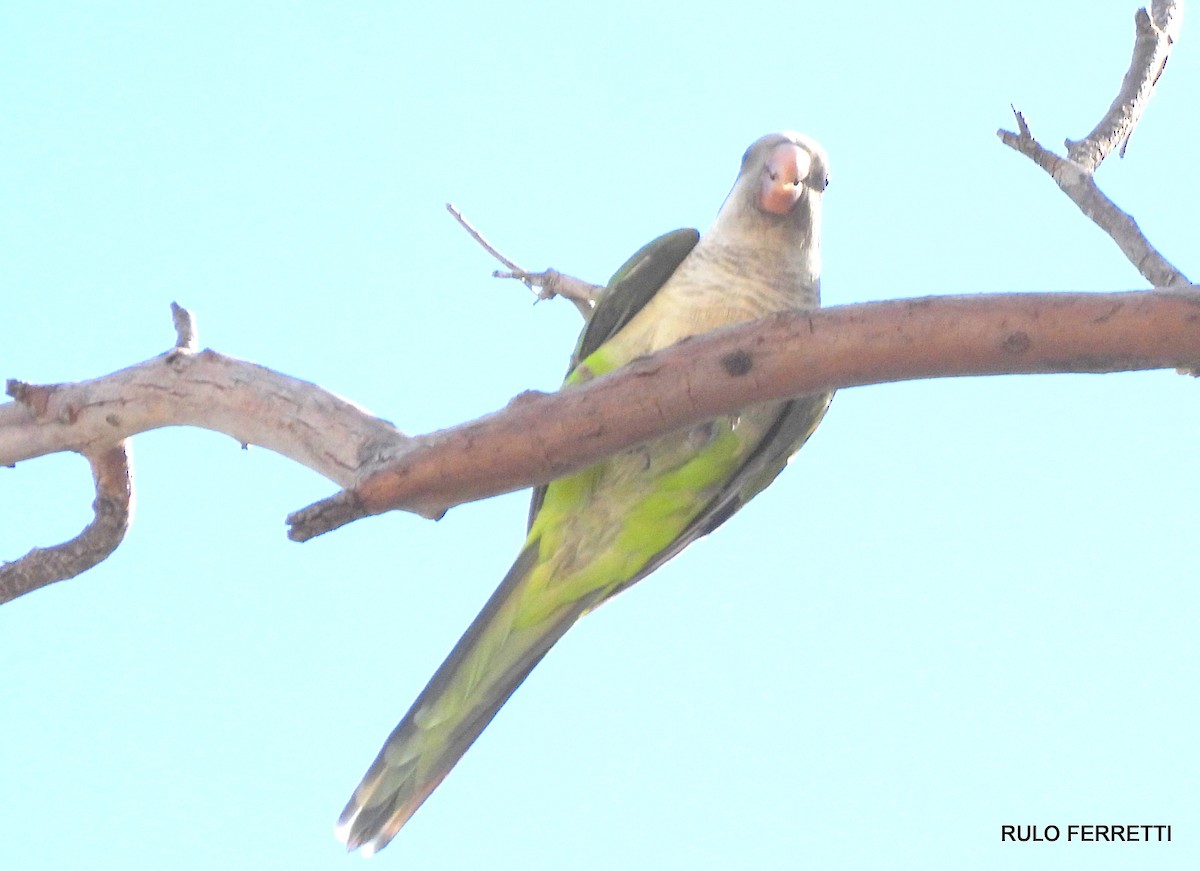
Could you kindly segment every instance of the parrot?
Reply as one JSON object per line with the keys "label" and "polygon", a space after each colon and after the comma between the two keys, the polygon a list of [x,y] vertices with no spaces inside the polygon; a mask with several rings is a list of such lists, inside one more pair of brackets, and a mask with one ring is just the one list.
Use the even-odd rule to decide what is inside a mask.
{"label": "parrot", "polygon": [[[349,850],[371,855],[387,845],[455,765],[542,658],[579,618],[651,573],[691,543],[714,530],[775,479],[816,428],[831,401],[830,392],[755,405],[640,445],[533,490],[525,543],[502,582],[385,743],[338,819],[336,834]],[[745,151],[736,180],[706,234],[687,228],[667,233],[640,249],[615,273],[601,293],[578,341],[563,387],[566,391],[686,338],[781,311],[819,307],[821,201],[828,181],[828,156],[814,138],[788,130],[760,137]]]}

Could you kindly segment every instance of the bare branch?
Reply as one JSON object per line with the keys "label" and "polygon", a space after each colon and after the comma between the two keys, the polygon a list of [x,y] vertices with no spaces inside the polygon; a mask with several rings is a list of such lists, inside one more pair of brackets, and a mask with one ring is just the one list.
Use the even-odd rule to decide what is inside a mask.
{"label": "bare branch", "polygon": [[344,487],[352,486],[367,472],[404,447],[408,437],[353,404],[314,385],[210,351],[196,352],[195,320],[184,308],[171,304],[177,339],[172,351],[132,367],[91,381],[57,385],[34,385],[10,379],[6,390],[17,402],[0,405],[0,466],[55,452],[78,451],[91,461],[96,484],[95,519],[76,539],[51,548],[34,550],[15,562],[0,566],[0,604],[53,582],[75,576],[105,559],[121,541],[129,524],[132,486],[125,439],[133,434],[169,425],[192,425],[225,432],[244,444],[260,444],[299,461]]}
{"label": "bare branch", "polygon": [[[446,203],[445,207],[452,216],[474,240],[492,256],[503,264],[510,272],[524,274],[524,270],[504,255],[496,248],[464,217],[459,209],[451,203]],[[532,290],[533,283],[519,278]]]}
{"label": "bare branch", "polygon": [[1141,231],[1133,217],[1116,206],[1097,186],[1092,175],[1070,160],[1058,156],[1041,145],[1032,135],[1021,112],[1014,110],[1021,133],[999,130],[998,135],[1005,144],[1028,157],[1051,176],[1059,187],[1083,213],[1109,235],[1142,276],[1153,286],[1161,288],[1189,286],[1189,280],[1156,250]]}
{"label": "bare branch", "polygon": [[87,455],[92,468],[97,497],[93,502],[94,519],[78,536],[67,542],[48,548],[36,548],[16,561],[0,564],[0,605],[54,582],[74,577],[93,567],[109,556],[123,540],[131,518],[133,494],[133,482],[126,441],[121,443]]}
{"label": "bare branch", "polygon": [[1139,9],[1135,15],[1135,39],[1131,61],[1119,91],[1105,115],[1084,140],[1065,140],[1069,158],[1086,172],[1092,173],[1119,143],[1122,158],[1135,128],[1143,114],[1165,67],[1174,44],[1178,39],[1182,23],[1182,3],[1175,0],[1154,0],[1151,10]]}
{"label": "bare branch", "polygon": [[[344,490],[334,495],[288,515],[287,522],[289,526],[288,537],[294,541],[303,542],[315,537],[376,513],[370,510],[359,498],[354,490]],[[440,516],[430,519],[440,519]]]}
{"label": "bare branch", "polygon": [[463,425],[413,439],[391,464],[363,480],[359,486],[292,515],[290,537],[303,541],[363,516],[400,508],[436,518],[450,506],[546,482],[661,434],[690,426],[754,403],[846,387],[922,378],[993,374],[1126,371],[1159,368],[1188,368],[1200,360],[1200,293],[1194,290],[1169,293],[979,295],[891,301],[780,315],[696,337],[580,387],[553,394],[524,394],[502,411]]}
{"label": "bare branch", "polygon": [[1082,141],[1067,140],[1069,158],[1064,159],[1045,148],[1034,137],[1022,113],[1013,108],[1019,131],[997,130],[1002,142],[1028,157],[1052,177],[1061,190],[1095,223],[1111,237],[1143,277],[1154,287],[1167,288],[1189,285],[1189,280],[1150,244],[1131,215],[1118,208],[1095,184],[1093,172],[1118,142],[1127,142],[1142,116],[1179,34],[1182,18],[1182,3],[1177,0],[1154,0],[1152,14],[1141,8],[1135,17],[1137,33],[1132,61],[1116,99],[1094,130]]}
{"label": "bare branch", "polygon": [[498,251],[462,214],[453,204],[447,203],[445,208],[476,242],[495,258],[507,267],[507,271],[493,271],[493,277],[519,280],[531,290],[539,288],[535,293],[539,301],[561,296],[572,302],[586,321],[589,317],[599,295],[604,290],[603,286],[595,285],[551,269],[536,273],[527,271]]}
{"label": "bare branch", "polygon": [[6,390],[17,402],[0,405],[0,466],[57,452],[75,451],[92,457],[131,435],[166,426],[190,425],[226,433],[245,445],[258,444],[296,460],[344,487],[353,486],[360,476],[404,447],[408,437],[360,407],[313,384],[208,350],[195,353],[196,331],[193,315],[173,302],[172,312],[178,338],[171,351],[123,370],[89,381],[52,385],[34,385],[9,379]]}
{"label": "bare branch", "polygon": [[516,279],[540,287],[539,300],[549,299],[558,296],[568,299],[577,309],[584,318],[588,320],[599,296],[605,288],[559,272],[552,268],[538,273],[532,273],[521,270],[514,272],[493,271],[493,277]]}
{"label": "bare branch", "polygon": [[190,355],[169,353],[92,381],[55,385],[8,384],[19,402],[0,405],[0,466],[62,450],[95,454],[136,433],[169,425],[191,425],[227,433],[243,444],[259,444],[305,464],[347,490],[293,516],[291,536],[301,541],[362,516],[398,508],[436,519],[455,504],[545,482],[647,439],[762,401],[856,385],[956,375],[1123,371],[1154,368],[1193,368],[1200,359],[1200,293],[1189,289],[1166,293],[981,295],[903,300],[786,314],[696,337],[589,384],[556,394],[522,394],[506,410],[452,429],[412,439],[353,404],[309,383],[207,350]]}

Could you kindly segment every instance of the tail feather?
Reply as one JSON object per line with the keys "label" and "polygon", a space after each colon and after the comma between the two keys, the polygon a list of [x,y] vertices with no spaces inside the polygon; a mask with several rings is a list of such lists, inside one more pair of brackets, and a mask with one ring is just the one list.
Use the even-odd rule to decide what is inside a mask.
{"label": "tail feather", "polygon": [[520,592],[537,562],[538,547],[535,541],[522,552],[501,584],[383,746],[339,818],[335,833],[350,851],[361,848],[366,856],[383,849],[440,783],[554,643],[595,603],[592,596],[566,604],[543,620],[528,625],[514,621],[520,601]]}

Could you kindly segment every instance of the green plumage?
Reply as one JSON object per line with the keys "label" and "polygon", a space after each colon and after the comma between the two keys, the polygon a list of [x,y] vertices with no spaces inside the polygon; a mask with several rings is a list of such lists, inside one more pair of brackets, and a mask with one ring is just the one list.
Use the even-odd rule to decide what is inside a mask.
{"label": "green plumage", "polygon": [[[653,571],[696,539],[713,530],[774,479],[820,421],[831,396],[817,395],[757,406],[645,443],[534,491],[527,540],[504,580],[385,744],[341,816],[338,832],[350,849],[376,850],[384,847],[462,755],[541,658],[580,616]],[[670,232],[641,249],[614,274],[581,336],[564,385],[565,390],[694,334],[780,310],[818,305],[820,195],[825,185],[825,157],[818,144],[798,134],[774,134],[751,145],[734,188],[710,231],[702,238],[692,230]],[[779,181],[779,162],[807,170]],[[796,200],[784,215],[771,209],[782,195]]]}

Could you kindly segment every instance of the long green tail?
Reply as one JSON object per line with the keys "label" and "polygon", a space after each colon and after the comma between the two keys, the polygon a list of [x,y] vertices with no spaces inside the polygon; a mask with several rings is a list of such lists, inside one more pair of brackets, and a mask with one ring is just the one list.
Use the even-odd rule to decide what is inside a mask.
{"label": "long green tail", "polygon": [[543,656],[598,597],[585,597],[547,614],[543,619],[530,621],[520,607],[525,584],[537,561],[539,547],[536,541],[526,546],[500,585],[383,746],[339,818],[336,832],[349,850],[361,848],[367,856],[385,847],[458,761]]}

